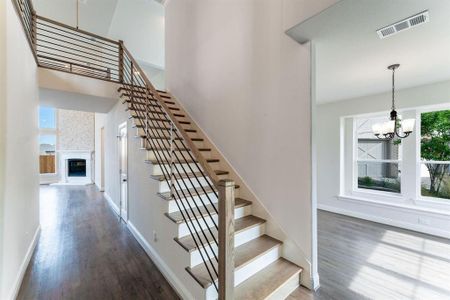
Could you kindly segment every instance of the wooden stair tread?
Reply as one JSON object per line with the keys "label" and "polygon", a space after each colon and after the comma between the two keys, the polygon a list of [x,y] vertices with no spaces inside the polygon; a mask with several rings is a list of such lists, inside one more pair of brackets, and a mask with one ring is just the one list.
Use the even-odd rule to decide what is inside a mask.
{"label": "wooden stair tread", "polygon": [[239,300],[259,300],[266,299],[279,289],[283,284],[294,276],[298,276],[302,272],[302,268],[294,264],[283,258],[279,258],[279,259],[260,271],[237,286],[235,289],[234,299]]}
{"label": "wooden stair tread", "polygon": [[[262,224],[267,221],[263,219],[253,215],[249,215],[235,220],[235,233],[238,233],[242,231],[258,225]],[[191,235],[180,238],[173,239],[182,246],[186,251],[191,252],[198,249]],[[204,231],[207,236],[207,241],[202,239],[203,244],[200,246],[204,246],[209,243],[212,243],[214,240],[209,231]],[[215,237],[217,237],[217,231],[212,227],[212,231]]]}
{"label": "wooden stair tread", "polygon": [[[246,243],[239,246],[235,248],[235,270],[241,268],[255,259],[266,253],[276,247],[280,246],[283,243],[267,235],[263,235]],[[208,288],[212,283],[212,281],[206,267],[203,263],[192,268],[185,268],[204,289]],[[214,265],[217,266],[217,262],[211,257]],[[212,273],[214,280],[218,280],[214,273]]]}
{"label": "wooden stair tread", "polygon": [[[189,206],[185,204],[187,210],[184,210],[183,213],[188,214],[192,218],[194,217],[198,219],[202,217],[203,216],[208,216],[208,211],[210,215],[216,215],[216,210],[215,212],[214,206],[217,210],[217,204],[211,205],[213,204],[209,204],[203,207],[203,206],[198,209],[192,205],[192,209],[187,207]],[[183,218],[182,212],[178,211],[177,212],[169,213],[165,213],[166,216],[176,224],[180,224],[185,222]],[[235,208],[240,208],[246,206],[251,205],[250,201],[239,198],[235,198]]]}
{"label": "wooden stair tread", "polygon": [[[201,172],[195,172],[193,173],[189,172],[191,173],[186,173],[179,175],[181,174],[176,174],[175,177],[176,179],[187,178],[204,177]],[[164,181],[165,179],[164,175],[151,175],[151,179],[152,178],[159,181]],[[225,175],[229,173],[227,171],[217,170],[216,170],[214,171],[216,175]],[[205,175],[207,174],[205,173],[204,173]]]}

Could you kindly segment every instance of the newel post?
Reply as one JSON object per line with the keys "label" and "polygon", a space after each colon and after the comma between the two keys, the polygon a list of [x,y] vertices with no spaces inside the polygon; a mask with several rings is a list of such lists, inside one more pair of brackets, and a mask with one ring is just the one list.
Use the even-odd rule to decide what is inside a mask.
{"label": "newel post", "polygon": [[231,180],[221,180],[218,185],[219,187],[218,214],[219,212],[219,225],[218,236],[219,240],[218,257],[219,261],[218,266],[218,288],[219,300],[230,300],[234,298],[234,230],[235,232],[234,223],[234,197],[235,183]]}

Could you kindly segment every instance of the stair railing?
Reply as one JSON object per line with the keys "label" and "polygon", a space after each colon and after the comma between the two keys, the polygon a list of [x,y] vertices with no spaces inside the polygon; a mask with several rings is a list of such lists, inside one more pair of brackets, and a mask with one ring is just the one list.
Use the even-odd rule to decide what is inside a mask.
{"label": "stair railing", "polygon": [[122,41],[116,41],[37,15],[30,0],[13,0],[37,63],[39,67],[115,82],[121,85],[120,91],[135,119],[135,125],[142,133],[141,137],[147,150],[153,154],[160,169],[165,183],[170,188],[169,197],[175,201],[186,228],[200,256],[208,277],[199,280],[200,285],[208,281],[213,284],[219,295],[219,299],[232,299],[234,286],[234,193],[235,185],[233,181],[221,180],[197,147],[194,140],[183,126],[187,122],[178,120],[175,108],[170,106],[173,102],[163,97],[154,87]]}

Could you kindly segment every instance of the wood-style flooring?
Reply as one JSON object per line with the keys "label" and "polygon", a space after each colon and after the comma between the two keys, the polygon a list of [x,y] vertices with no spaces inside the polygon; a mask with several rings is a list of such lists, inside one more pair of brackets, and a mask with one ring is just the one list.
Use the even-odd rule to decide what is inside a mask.
{"label": "wood-style flooring", "polygon": [[180,299],[123,223],[119,223],[117,217],[108,205],[102,194],[92,185],[87,187],[73,186],[42,186],[40,195],[41,211],[41,224],[42,228],[39,241],[25,275],[19,294],[17,299],[41,299],[45,300],[60,299],[97,299]]}
{"label": "wood-style flooring", "polygon": [[[93,186],[82,187],[66,186],[41,186],[41,218],[42,232],[36,249],[26,273],[17,299],[178,299],[177,295],[125,226],[119,222],[100,192]],[[315,294],[302,287],[293,292],[288,299],[329,300],[361,300],[366,299],[389,300],[450,300],[450,241],[406,230],[327,212],[318,211],[319,268],[321,288]]]}
{"label": "wood-style flooring", "polygon": [[450,300],[450,241],[448,240],[363,220],[322,211],[318,211],[318,239],[319,271],[321,288],[314,294],[303,288],[298,289],[287,299],[330,300],[361,300],[366,299],[389,300]]}

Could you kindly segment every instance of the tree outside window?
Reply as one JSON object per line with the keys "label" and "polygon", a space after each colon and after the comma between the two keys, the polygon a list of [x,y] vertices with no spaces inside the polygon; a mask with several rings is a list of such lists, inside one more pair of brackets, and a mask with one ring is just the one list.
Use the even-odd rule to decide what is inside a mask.
{"label": "tree outside window", "polygon": [[421,168],[421,195],[426,196],[450,199],[450,110],[437,111],[422,113],[421,116],[421,157],[422,161]]}

